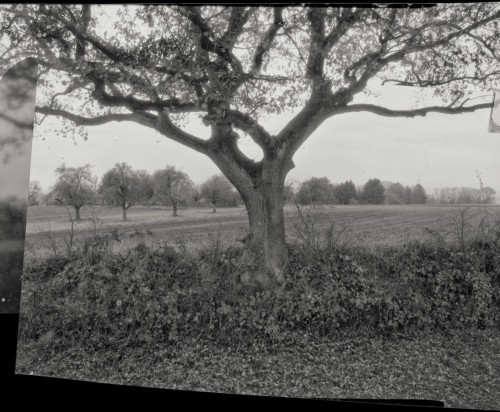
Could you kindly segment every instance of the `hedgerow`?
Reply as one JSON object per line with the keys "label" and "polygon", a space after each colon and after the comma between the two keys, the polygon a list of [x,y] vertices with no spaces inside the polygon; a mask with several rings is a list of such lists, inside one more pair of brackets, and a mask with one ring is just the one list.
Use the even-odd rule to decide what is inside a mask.
{"label": "hedgerow", "polygon": [[302,334],[333,336],[348,330],[387,334],[439,329],[499,327],[500,323],[500,259],[497,250],[479,243],[471,245],[466,251],[443,245],[439,247],[416,243],[397,249],[385,249],[374,252],[360,249],[325,250],[316,256],[298,245],[289,245],[289,262],[287,283],[282,293],[248,288],[240,282],[242,249],[238,247],[207,249],[198,254],[186,254],[164,244],[153,249],[140,242],[136,247],[123,254],[96,247],[84,249],[67,257],[58,257],[29,266],[24,275],[25,281],[33,283],[32,293],[23,301],[20,322],[20,339],[35,342],[50,351],[81,345],[97,349],[105,346],[109,349],[157,344],[176,346],[184,337],[212,339],[223,344],[248,345],[254,342],[291,342]]}

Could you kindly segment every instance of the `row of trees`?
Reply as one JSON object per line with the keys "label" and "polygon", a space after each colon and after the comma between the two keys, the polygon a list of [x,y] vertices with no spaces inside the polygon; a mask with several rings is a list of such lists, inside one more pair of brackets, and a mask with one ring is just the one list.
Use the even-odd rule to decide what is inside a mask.
{"label": "row of trees", "polygon": [[453,187],[451,188],[435,189],[434,194],[429,196],[428,203],[451,204],[491,204],[495,203],[495,190],[490,187],[483,187],[480,189],[465,187]]}
{"label": "row of trees", "polygon": [[[91,165],[87,164],[80,167],[68,167],[64,164],[56,168],[57,181],[52,189],[45,197],[44,202],[72,207],[75,209],[76,220],[80,220],[80,210],[84,205],[95,204],[117,206],[122,208],[123,220],[127,220],[127,210],[134,205],[144,205],[159,204],[172,206],[174,216],[178,216],[178,207],[192,203],[211,203],[215,214],[217,206],[236,206],[239,201],[239,196],[229,181],[222,175],[214,175],[198,186],[194,184],[188,175],[172,166],[168,166],[151,174],[144,170],[134,170],[128,163],[117,163],[104,174],[100,182],[98,178],[92,174]],[[30,205],[38,204],[42,196],[39,182],[30,182],[30,187],[28,201]]]}
{"label": "row of trees", "polygon": [[[404,186],[400,183],[382,182],[376,178],[368,180],[363,186],[357,187],[350,180],[340,184],[332,184],[327,177],[318,178],[314,177],[303,182],[299,187],[295,196],[298,203],[305,205],[328,204],[425,204],[427,200],[427,195],[424,188],[419,184],[412,187]],[[291,197],[291,190],[284,192]]]}

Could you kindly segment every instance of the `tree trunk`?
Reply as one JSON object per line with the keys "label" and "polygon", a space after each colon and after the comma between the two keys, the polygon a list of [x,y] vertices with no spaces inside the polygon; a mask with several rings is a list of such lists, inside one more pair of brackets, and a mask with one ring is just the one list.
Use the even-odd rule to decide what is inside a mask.
{"label": "tree trunk", "polygon": [[75,207],[75,211],[76,217],[74,218],[78,221],[80,221],[81,220],[80,215],[80,208],[82,207]]}
{"label": "tree trunk", "polygon": [[245,205],[248,214],[249,224],[249,234],[242,260],[246,270],[242,271],[240,278],[242,283],[256,284],[267,289],[281,290],[285,283],[286,268],[288,263],[288,255],[286,243],[283,206],[284,182],[288,172],[293,166],[293,162],[285,160],[286,153],[284,149],[278,149],[266,159],[251,173],[231,158],[230,154],[225,153],[225,148],[221,148],[210,157],[238,191]]}
{"label": "tree trunk", "polygon": [[271,275],[271,279],[281,285],[285,283],[285,271],[288,261],[288,257],[286,244],[282,195],[283,191],[283,187],[280,188],[275,182],[269,182],[256,189],[250,201],[245,204],[249,215],[250,231],[250,250],[256,250],[262,254],[263,262],[268,274]]}
{"label": "tree trunk", "polygon": [[126,206],[122,206],[122,215],[123,221],[126,221],[127,219],[127,210]]}
{"label": "tree trunk", "polygon": [[214,202],[213,207],[213,213],[216,213],[216,205]]}
{"label": "tree trunk", "polygon": [[177,211],[177,204],[176,202],[172,202],[173,208],[173,216],[176,217],[178,216]]}

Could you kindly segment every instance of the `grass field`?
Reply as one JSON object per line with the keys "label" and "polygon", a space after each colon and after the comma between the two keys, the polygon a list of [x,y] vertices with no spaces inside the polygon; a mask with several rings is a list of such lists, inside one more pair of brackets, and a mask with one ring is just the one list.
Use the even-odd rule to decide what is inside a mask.
{"label": "grass field", "polygon": [[[462,236],[471,238],[476,235],[482,219],[486,218],[485,223],[500,219],[500,205],[494,205],[395,205],[327,205],[315,208],[303,207],[300,213],[294,205],[285,205],[285,219],[287,227],[287,237],[292,240],[333,225],[333,234],[338,242],[352,246],[375,248],[381,246],[396,246],[416,240],[431,241],[456,241]],[[139,240],[138,236],[130,237],[136,230],[147,231],[153,234],[144,239],[146,244],[161,241],[174,245],[181,243],[190,248],[205,246],[217,236],[226,246],[243,238],[248,230],[248,221],[245,208],[241,206],[234,208],[221,208],[214,214],[211,208],[193,208],[181,210],[179,217],[173,217],[171,209],[159,207],[133,207],[128,210],[128,221],[122,221],[121,208],[99,207],[86,207],[81,211],[82,221],[74,223],[74,236],[77,242],[92,233],[106,233],[116,228],[125,238],[114,248],[128,248]],[[71,224],[66,208],[54,206],[35,206],[28,209],[26,236],[27,244],[25,258],[30,259],[54,254],[54,245],[60,251],[65,250],[64,236],[68,242]],[[73,217],[75,210],[69,210]]]}

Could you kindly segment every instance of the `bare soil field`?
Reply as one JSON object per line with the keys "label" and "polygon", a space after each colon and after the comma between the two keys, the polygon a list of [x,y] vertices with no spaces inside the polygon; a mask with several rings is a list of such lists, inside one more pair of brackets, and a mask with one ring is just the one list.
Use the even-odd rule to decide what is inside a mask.
{"label": "bare soil field", "polygon": [[[375,205],[327,205],[316,207],[304,207],[299,211],[295,205],[285,205],[285,218],[289,240],[306,237],[313,233],[323,235],[327,227],[332,226],[332,235],[339,244],[376,248],[380,246],[398,246],[411,241],[457,241],[462,235],[469,238],[477,235],[481,221],[490,224],[500,221],[500,205]],[[203,247],[216,239],[226,246],[243,239],[248,229],[248,221],[245,207],[219,208],[215,214],[211,208],[192,208],[181,210],[178,217],[172,216],[172,210],[166,207],[133,207],[128,210],[128,221],[122,221],[121,208],[93,207],[84,207],[81,213],[82,220],[74,223],[74,244],[92,234],[104,234],[116,229],[121,235],[122,242],[114,244],[115,248],[124,249],[143,241],[147,244],[162,242],[174,246],[183,245],[189,248]],[[45,256],[64,251],[71,234],[71,222],[66,208],[55,206],[33,206],[28,209],[25,259]],[[137,235],[137,231],[141,232],[144,236]],[[69,210],[74,218],[74,210]]]}

